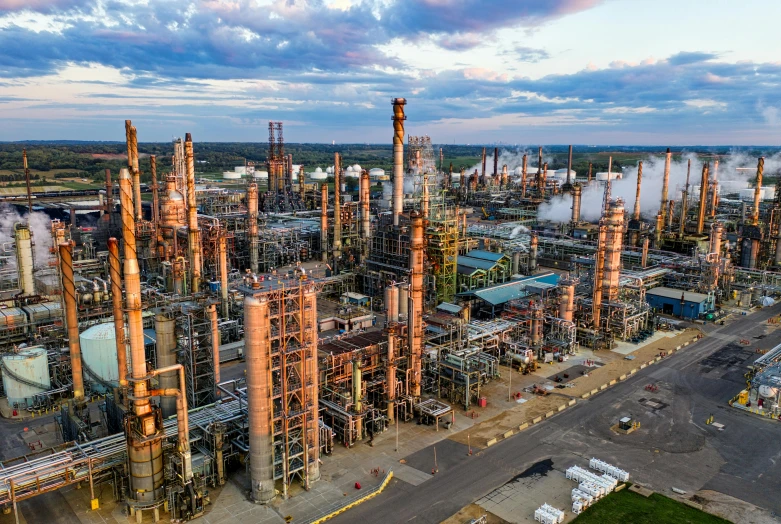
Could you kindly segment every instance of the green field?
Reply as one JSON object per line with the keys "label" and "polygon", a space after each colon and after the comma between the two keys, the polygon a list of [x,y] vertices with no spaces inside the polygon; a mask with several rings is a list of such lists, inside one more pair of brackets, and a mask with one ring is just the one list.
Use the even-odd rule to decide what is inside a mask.
{"label": "green field", "polygon": [[579,515],[573,522],[580,524],[714,524],[728,524],[730,521],[714,516],[661,495],[655,493],[648,498],[628,490],[623,490],[609,495]]}

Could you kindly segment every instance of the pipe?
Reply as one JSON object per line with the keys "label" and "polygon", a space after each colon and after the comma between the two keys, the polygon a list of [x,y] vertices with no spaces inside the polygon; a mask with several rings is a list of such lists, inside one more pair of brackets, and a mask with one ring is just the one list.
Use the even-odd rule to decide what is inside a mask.
{"label": "pipe", "polygon": [[109,263],[111,285],[112,287],[112,304],[114,319],[115,335],[119,381],[119,385],[122,389],[127,386],[127,350],[125,336],[125,328],[124,315],[122,307],[122,286],[120,272],[119,243],[117,239],[113,237],[108,239]]}
{"label": "pipe", "polygon": [[409,317],[411,326],[410,335],[410,365],[413,375],[411,393],[413,397],[421,397],[421,366],[423,346],[423,319],[423,258],[424,254],[423,219],[419,213],[412,213],[411,218],[410,261],[411,280],[410,285],[410,298],[412,305],[409,311]]}
{"label": "pipe", "polygon": [[248,224],[247,231],[249,243],[250,257],[250,270],[254,273],[259,273],[258,260],[258,189],[257,184],[253,181],[248,184],[246,193],[248,212]]}
{"label": "pipe", "polygon": [[22,294],[26,296],[30,296],[35,295],[35,284],[33,274],[34,265],[32,243],[32,234],[28,223],[15,223],[14,228],[18,281],[19,287]]}
{"label": "pipe", "polygon": [[697,228],[697,234],[702,236],[704,228],[704,223],[706,211],[708,187],[709,183],[709,165],[705,163],[702,169],[698,215]]}
{"label": "pipe", "polygon": [[578,224],[580,221],[581,208],[582,190],[580,183],[576,183],[572,188],[572,216],[571,218],[573,225]]}
{"label": "pipe", "polygon": [[[633,213],[633,219],[639,221],[640,219],[640,211],[641,185],[642,177],[643,165],[642,161],[638,161],[638,168],[636,188],[636,194]],[[664,205],[664,203],[661,204]]]}
{"label": "pipe", "polygon": [[[179,388],[168,388],[153,390],[149,393],[154,396],[169,396],[176,397],[177,415],[177,421],[178,451],[186,455],[189,463],[189,414],[186,396],[185,395],[185,372],[183,364],[174,364],[166,367],[150,370],[148,378],[154,377],[166,373],[174,373],[174,378],[178,374],[178,382]],[[192,477],[192,466],[190,464],[185,466],[185,481],[189,481]]]}
{"label": "pipe", "polygon": [[364,245],[364,258],[368,258],[369,252],[371,231],[370,222],[370,181],[368,172],[364,170],[361,174],[360,183],[361,210],[362,232],[362,241]]}
{"label": "pipe", "polygon": [[333,248],[334,266],[336,267],[337,262],[341,257],[341,249],[342,245],[341,240],[341,213],[342,209],[341,202],[341,156],[338,152],[334,154],[334,221]]}
{"label": "pipe", "polygon": [[158,185],[156,167],[156,155],[150,155],[151,186],[152,194],[152,220],[155,227],[159,221],[159,202]]}
{"label": "pipe", "polygon": [[[220,355],[221,337],[219,327],[219,322],[216,304],[212,303],[207,307],[210,318],[212,341],[214,380],[215,384],[220,383]],[[219,395],[218,390],[215,389],[215,398]]]}
{"label": "pipe", "polygon": [[327,263],[328,259],[328,220],[327,216],[328,194],[328,188],[326,184],[322,184],[321,189],[321,208],[320,237],[321,259],[322,263]]}
{"label": "pipe", "polygon": [[270,343],[270,327],[268,297],[264,296],[256,297],[248,295],[244,301],[245,347],[247,394],[248,429],[251,484],[250,496],[253,501],[265,504],[275,499],[274,462],[272,427],[273,406],[271,396],[272,389]]}
{"label": "pipe", "polygon": [[407,101],[403,98],[396,98],[392,100],[393,110],[393,118],[392,116],[394,130],[393,143],[393,197],[392,201],[393,221],[394,226],[399,226],[399,217],[403,211],[404,161],[403,157],[404,151],[404,120],[407,120],[403,109]]}
{"label": "pipe", "polygon": [[227,239],[224,234],[220,234],[218,240],[218,248],[220,272],[222,311],[223,318],[228,318],[229,314],[228,281]]}
{"label": "pipe", "polygon": [[757,166],[755,187],[754,196],[754,206],[752,222],[756,227],[759,223],[759,213],[760,199],[762,188],[762,183],[764,167],[764,157],[759,157]]}
{"label": "pipe", "polygon": [[670,148],[667,148],[665,159],[665,163],[662,187],[661,198],[661,207],[660,211],[663,217],[663,223],[667,211],[665,205],[668,199],[668,193],[670,170],[671,160],[672,154]]}
{"label": "pipe", "polygon": [[84,390],[82,370],[82,363],[79,334],[76,294],[73,269],[73,245],[70,241],[59,245],[62,284],[65,306],[66,323],[68,335],[68,341],[71,364],[74,399],[78,402],[84,401]]}
{"label": "pipe", "polygon": [[197,218],[197,205],[195,187],[194,158],[192,137],[190,133],[186,133],[185,138],[185,151],[186,161],[187,183],[188,227],[188,244],[189,260],[191,275],[191,293],[198,293],[200,289],[201,273],[202,268],[201,255],[201,238]]}

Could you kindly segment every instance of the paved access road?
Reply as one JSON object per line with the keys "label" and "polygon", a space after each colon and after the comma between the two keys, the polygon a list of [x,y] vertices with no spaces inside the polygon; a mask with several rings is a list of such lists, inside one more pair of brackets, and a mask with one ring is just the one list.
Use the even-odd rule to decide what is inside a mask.
{"label": "paved access road", "polygon": [[[633,377],[565,411],[549,420],[470,457],[464,445],[448,440],[436,444],[438,474],[416,487],[395,478],[382,494],[334,519],[340,523],[372,521],[438,523],[515,477],[539,461],[551,458],[556,469],[563,470],[574,464],[585,465],[593,455],[630,471],[633,479],[661,492],[669,492],[672,486],[692,493],[700,489],[715,490],[781,514],[781,449],[781,422],[760,418],[729,407],[727,401],[744,387],[746,364],[756,358],[755,347],[768,349],[781,342],[781,330],[767,334],[767,319],[781,312],[780,304],[747,316],[741,316],[724,326],[706,326],[707,337],[657,364],[641,370]],[[430,447],[406,457],[407,465],[429,473],[434,463],[434,450]],[[629,415],[642,423],[641,429],[630,435],[617,435],[608,429],[621,417]],[[724,429],[704,424],[711,413]],[[738,344],[739,339],[751,339],[752,345],[748,350]],[[647,391],[649,383],[658,386],[658,391]]]}

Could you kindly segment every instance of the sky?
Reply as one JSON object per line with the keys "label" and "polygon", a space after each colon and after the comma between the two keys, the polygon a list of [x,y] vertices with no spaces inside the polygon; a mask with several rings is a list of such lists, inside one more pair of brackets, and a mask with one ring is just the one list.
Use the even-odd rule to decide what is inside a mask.
{"label": "sky", "polygon": [[407,134],[430,135],[435,143],[634,145],[781,145],[781,2],[773,0],[319,0],[0,0],[0,140],[124,140],[124,119],[132,119],[141,141],[166,141],[190,131],[196,141],[266,141],[268,120],[284,121],[287,142],[391,143],[391,98],[407,98]]}

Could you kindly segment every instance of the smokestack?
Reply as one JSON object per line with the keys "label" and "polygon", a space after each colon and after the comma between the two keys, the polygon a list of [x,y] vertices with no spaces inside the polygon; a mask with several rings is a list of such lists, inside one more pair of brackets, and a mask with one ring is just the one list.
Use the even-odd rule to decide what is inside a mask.
{"label": "smokestack", "polygon": [[502,168],[501,185],[504,189],[508,187],[508,167],[505,163]]}
{"label": "smokestack", "polygon": [[526,199],[527,177],[527,154],[524,154],[522,160],[522,164],[521,187],[521,197]]}
{"label": "smokestack", "polygon": [[621,265],[621,256],[624,224],[624,213],[623,202],[620,198],[608,204],[608,212],[604,221],[606,226],[606,235],[604,269],[603,283],[602,288],[603,298],[603,302],[613,303],[618,299],[619,289],[619,281]]}
{"label": "smokestack", "polygon": [[254,274],[259,272],[258,262],[258,188],[256,183],[253,181],[248,184],[247,189],[248,224],[247,231],[249,243],[250,259],[250,269]]}
{"label": "smokestack", "polygon": [[466,184],[466,180],[465,169],[463,166],[460,173],[459,190],[460,192],[465,193],[467,188]]}
{"label": "smokestack", "polygon": [[30,175],[28,167],[28,160],[26,150],[27,149],[23,149],[23,166],[25,178],[26,185],[26,189],[28,208],[28,212],[31,214],[33,210],[32,205],[32,195],[31,186]]}
{"label": "smokestack", "polygon": [[114,321],[119,383],[120,387],[127,387],[127,350],[125,336],[125,327],[124,314],[122,306],[122,288],[120,268],[119,249],[119,243],[117,239],[113,237],[108,239],[109,264],[111,285],[112,289],[112,301]]}
{"label": "smokestack", "polygon": [[222,311],[223,318],[228,318],[229,314],[228,285],[228,271],[227,248],[227,240],[225,234],[220,234],[218,240],[218,249],[220,272]]}
{"label": "smokestack", "polygon": [[573,149],[572,145],[569,145],[568,152],[567,175],[566,179],[566,183],[568,188],[571,187],[571,181],[572,161]]}
{"label": "smokestack", "polygon": [[128,161],[128,167],[132,176],[134,192],[134,199],[135,221],[142,221],[142,206],[140,184],[140,173],[138,160],[137,141],[137,133],[136,129],[132,124],[130,120],[125,120]]}
{"label": "smokestack", "polygon": [[647,262],[649,247],[649,239],[646,235],[643,240],[642,251],[641,264],[641,266],[644,270],[647,266]]}
{"label": "smokestack", "polygon": [[328,187],[324,182],[321,186],[321,212],[320,235],[321,261],[326,264],[328,260],[328,250],[327,246],[328,234],[328,221],[327,216],[328,194]]}
{"label": "smokestack", "polygon": [[581,207],[582,191],[581,184],[577,183],[572,187],[572,223],[577,225],[580,221]]}
{"label": "smokestack", "polygon": [[537,262],[538,240],[538,233],[533,231],[530,236],[529,257],[529,275],[533,274],[537,268]]}
{"label": "smokestack", "polygon": [[273,406],[271,397],[272,383],[271,375],[269,306],[267,296],[254,297],[247,295],[244,301],[245,346],[249,443],[251,483],[251,497],[253,501],[265,504],[275,499],[274,460],[272,427]]}
{"label": "smokestack", "polygon": [[495,184],[497,176],[499,174],[498,169],[498,147],[494,148],[493,169],[493,180]]}
{"label": "smokestack", "polygon": [[197,213],[197,206],[195,186],[193,143],[190,133],[186,133],[185,142],[186,167],[187,173],[188,215],[188,243],[189,259],[191,274],[191,293],[198,293],[200,289],[201,273],[201,245],[200,230],[198,226]]}
{"label": "smokestack", "polygon": [[759,215],[760,197],[762,189],[762,182],[764,167],[764,157],[760,157],[758,160],[756,175],[756,179],[754,195],[754,206],[752,222],[756,227],[759,223]]}
{"label": "smokestack", "polygon": [[342,208],[341,203],[341,156],[338,152],[334,154],[334,182],[335,180],[334,189],[334,224],[333,245],[334,267],[336,267],[337,262],[341,257],[341,249],[342,245],[341,240],[341,212]]}
{"label": "smokestack", "polygon": [[74,399],[78,402],[84,401],[84,390],[82,370],[82,362],[80,345],[77,306],[77,302],[73,270],[72,245],[69,241],[59,245],[63,295],[64,295],[66,322],[72,373]]}
{"label": "smokestack", "polygon": [[29,224],[23,223],[16,223],[14,227],[18,281],[18,283],[21,293],[25,296],[30,296],[35,295],[35,288],[33,274],[34,265],[32,243],[32,236]]}
{"label": "smokestack", "polygon": [[575,286],[575,282],[567,278],[559,283],[561,291],[559,307],[559,317],[564,320],[571,322],[573,321],[574,304]]}
{"label": "smokestack", "polygon": [[641,189],[642,173],[643,165],[641,160],[638,164],[638,168],[636,190],[636,196],[634,206],[633,216],[634,220],[640,220],[640,207]]}
{"label": "smokestack", "polygon": [[[176,325],[175,318],[165,313],[159,313],[155,315],[154,321],[156,338],[156,368],[161,369],[169,367],[177,363],[177,353],[176,355],[177,343],[175,329]],[[160,407],[162,412],[162,416],[166,418],[176,414],[176,401],[174,397],[165,396],[160,398]],[[164,389],[176,388],[177,384],[177,380],[176,371],[168,371],[159,375],[159,388]]]}
{"label": "smokestack", "polygon": [[711,191],[710,210],[709,214],[710,218],[715,218],[717,209],[718,190],[719,186],[717,177],[719,162],[718,160],[715,160],[712,174],[710,176],[711,181],[709,185]]}
{"label": "smokestack", "polygon": [[668,212],[667,214],[665,227],[671,230],[672,228],[674,213],[674,200],[669,200],[668,203]]}
{"label": "smokestack", "polygon": [[663,179],[661,197],[661,207],[660,211],[663,217],[663,224],[664,222],[664,218],[666,214],[665,202],[667,202],[668,198],[668,191],[670,171],[671,159],[672,155],[670,149],[671,148],[667,148],[665,160],[665,163]]}
{"label": "smokestack", "polygon": [[702,169],[698,215],[697,230],[697,234],[699,235],[703,234],[705,214],[706,213],[707,197],[709,181],[709,167],[707,163],[705,163]]}
{"label": "smokestack", "polygon": [[362,231],[362,240],[364,244],[364,258],[368,257],[369,251],[371,231],[370,224],[370,181],[368,172],[364,170],[361,174],[360,183],[361,209]]}
{"label": "smokestack", "polygon": [[543,149],[540,145],[538,152],[538,165],[536,181],[537,189],[539,191],[543,191],[544,187],[541,181],[542,181]]}
{"label": "smokestack", "polygon": [[486,149],[484,146],[482,149],[482,161],[481,180],[484,184],[486,172]]}
{"label": "smokestack", "polygon": [[424,254],[423,219],[419,213],[412,213],[411,218],[410,263],[411,278],[410,283],[410,297],[411,305],[409,309],[410,339],[410,366],[412,370],[412,381],[410,392],[413,397],[421,397],[421,368],[423,344],[423,327],[422,323],[423,309],[423,258]]}
{"label": "smokestack", "polygon": [[661,245],[661,234],[664,227],[664,219],[663,215],[660,210],[657,214],[655,232],[654,230],[655,240],[655,248],[659,249]]}
{"label": "smokestack", "polygon": [[155,226],[159,223],[159,203],[158,186],[156,170],[156,155],[150,155],[151,186],[152,192],[152,219]]}
{"label": "smokestack", "polygon": [[592,180],[593,165],[590,161],[588,169],[587,184],[588,182],[589,186]]}
{"label": "smokestack", "polygon": [[399,216],[403,212],[404,158],[403,160],[404,148],[404,120],[407,120],[403,109],[407,101],[403,98],[396,98],[392,101],[393,107],[393,125],[394,129],[393,146],[393,195],[392,206],[394,226],[399,226]]}

